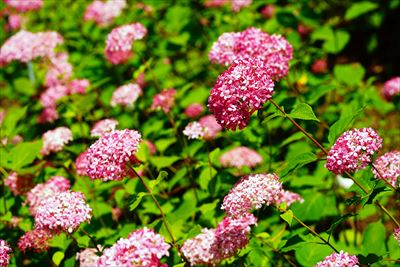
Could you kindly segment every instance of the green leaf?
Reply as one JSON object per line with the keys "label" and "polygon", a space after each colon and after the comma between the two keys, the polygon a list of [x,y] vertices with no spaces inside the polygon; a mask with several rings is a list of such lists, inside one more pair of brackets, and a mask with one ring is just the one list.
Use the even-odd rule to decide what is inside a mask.
{"label": "green leaf", "polygon": [[302,220],[311,221],[315,221],[319,220],[325,216],[337,216],[336,203],[336,199],[334,195],[326,193],[322,194],[318,192],[312,191],[308,191],[307,193],[303,193],[302,196],[304,199],[304,204],[298,205],[292,205],[291,210]]}
{"label": "green leaf", "polygon": [[313,162],[317,160],[317,158],[314,154],[310,152],[306,152],[299,155],[289,162],[289,163],[285,168],[280,174],[280,177],[286,176],[289,173],[295,170],[296,169],[301,167],[309,163]]}
{"label": "green leaf", "polygon": [[65,256],[63,252],[59,251],[58,251],[54,253],[52,257],[52,259],[55,265],[58,266],[59,266],[61,262],[64,258],[64,256]]}
{"label": "green leaf", "polygon": [[289,210],[287,211],[283,214],[280,215],[281,218],[287,222],[290,227],[293,219],[293,214],[292,210]]}
{"label": "green leaf", "polygon": [[35,94],[35,88],[31,81],[27,78],[25,78],[21,77],[14,80],[13,84],[16,91],[29,96]]}
{"label": "green leaf", "polygon": [[298,247],[295,251],[295,255],[296,259],[301,265],[302,266],[315,266],[316,263],[322,260],[328,255],[332,254],[332,249],[328,246],[324,244],[310,243],[308,243]]}
{"label": "green leaf", "polygon": [[296,105],[289,115],[290,115],[290,117],[297,119],[308,120],[312,120],[320,122],[319,121],[319,120],[315,115],[311,106],[305,103],[301,103],[297,105]]}
{"label": "green leaf", "polygon": [[148,185],[151,190],[153,190],[156,185],[157,185],[163,180],[167,177],[168,177],[168,173],[165,171],[160,171],[156,179],[155,180],[151,180]]}
{"label": "green leaf", "polygon": [[130,204],[129,209],[130,207],[130,211],[132,211],[139,205],[141,201],[144,196],[150,195],[149,193],[143,192],[139,192],[136,196],[134,201]]}
{"label": "green leaf", "polygon": [[207,167],[203,168],[200,174],[199,179],[199,184],[202,190],[207,190],[210,182],[217,173],[217,171],[213,168],[211,166],[211,170],[208,165]]}
{"label": "green leaf", "polygon": [[342,133],[346,131],[353,122],[355,118],[359,116],[362,112],[364,108],[362,108],[351,114],[347,113],[343,116],[330,127],[328,136],[328,140],[330,144],[333,144],[336,140]]}
{"label": "green leaf", "polygon": [[361,84],[365,74],[365,70],[361,64],[357,63],[354,63],[350,64],[346,64],[336,65],[334,68],[334,75],[337,80],[341,82],[350,86],[355,86]]}
{"label": "green leaf", "polygon": [[364,253],[363,254],[375,253],[376,254],[381,255],[386,252],[385,237],[386,239],[385,226],[380,222],[374,222],[376,223],[372,223],[368,224],[364,232],[362,244],[362,249]]}
{"label": "green leaf", "polygon": [[1,137],[10,137],[14,135],[15,133],[15,127],[20,120],[24,117],[27,111],[27,107],[26,106],[24,107],[15,107],[11,108],[7,111],[6,116],[2,124],[0,124],[1,128],[1,129],[0,133]]}
{"label": "green leaf", "polygon": [[346,46],[350,39],[350,34],[345,31],[339,30],[333,32],[333,38],[325,41],[323,45],[323,48],[326,52],[336,54],[343,50],[345,46]]}
{"label": "green leaf", "polygon": [[150,161],[158,170],[167,167],[174,165],[172,164],[174,163],[180,159],[180,157],[176,156],[161,156],[157,157],[152,157],[151,156]]}
{"label": "green leaf", "polygon": [[378,8],[378,4],[372,2],[366,1],[362,1],[364,2],[353,3],[350,7],[346,12],[345,15],[345,19],[347,20],[351,20],[356,18],[364,14],[377,8]]}
{"label": "green leaf", "polygon": [[331,236],[333,232],[341,223],[345,221],[349,218],[355,216],[355,214],[346,214],[342,216],[341,216],[332,224],[331,225],[329,229],[328,228],[327,233],[329,233],[329,236],[328,241],[329,241]]}
{"label": "green leaf", "polygon": [[82,248],[86,248],[90,246],[89,245],[91,241],[89,237],[85,235],[86,236],[81,236],[77,238],[78,246]]}
{"label": "green leaf", "polygon": [[20,143],[11,149],[10,154],[9,152],[8,165],[9,165],[11,169],[16,170],[28,165],[34,161],[34,160],[39,154],[42,147],[42,141],[38,140],[40,141],[30,142],[26,142]]}

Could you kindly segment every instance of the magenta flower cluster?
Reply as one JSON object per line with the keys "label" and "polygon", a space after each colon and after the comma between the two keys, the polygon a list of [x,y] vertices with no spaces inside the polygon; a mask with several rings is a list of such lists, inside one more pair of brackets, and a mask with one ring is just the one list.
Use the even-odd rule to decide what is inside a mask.
{"label": "magenta flower cluster", "polygon": [[139,96],[143,94],[142,89],[139,85],[134,83],[132,83],[121,86],[115,90],[112,96],[111,102],[111,106],[115,106],[119,105],[128,107],[132,107],[138,98]]}
{"label": "magenta flower cluster", "polygon": [[239,168],[239,169],[245,166],[252,168],[256,166],[262,162],[263,160],[262,156],[254,150],[244,146],[240,146],[232,149],[222,154],[220,158],[220,162],[223,167],[232,167]]}
{"label": "magenta flower cluster", "polygon": [[389,182],[392,186],[396,187],[397,185],[397,180],[400,176],[400,151],[392,151],[387,153],[386,153],[378,158],[374,161],[372,171],[375,177],[381,179],[383,179]]}
{"label": "magenta flower cluster", "polygon": [[126,238],[121,238],[111,247],[104,250],[102,255],[97,262],[97,267],[116,266],[134,267],[149,266],[168,266],[165,264],[161,264],[160,260],[164,256],[169,256],[169,251],[170,245],[166,244],[162,236],[156,233],[151,229],[144,228],[133,232]]}
{"label": "magenta flower cluster", "polygon": [[395,77],[385,82],[382,93],[384,97],[388,100],[390,100],[396,96],[400,94],[400,77]]}
{"label": "magenta flower cluster", "polygon": [[59,127],[53,130],[50,130],[44,133],[42,138],[43,140],[43,146],[41,152],[41,154],[46,155],[50,154],[52,152],[58,152],[62,150],[66,144],[73,140],[72,134],[71,130],[65,127]]}
{"label": "magenta flower cluster", "polygon": [[8,266],[10,259],[10,255],[12,251],[8,244],[5,240],[0,239],[0,267],[4,267]]}
{"label": "magenta flower cluster", "polygon": [[90,20],[94,21],[97,25],[102,26],[106,26],[112,23],[114,19],[120,15],[122,11],[127,5],[126,0],[112,0],[104,1],[96,0],[87,6],[84,16],[84,21],[90,21]]}
{"label": "magenta flower cluster", "polygon": [[99,121],[92,127],[92,128],[90,132],[91,136],[94,137],[100,137],[107,133],[111,132],[115,130],[119,122],[114,119],[104,119]]}
{"label": "magenta flower cluster", "polygon": [[14,195],[25,195],[33,186],[32,178],[30,177],[24,177],[20,176],[15,172],[11,172],[4,181],[4,185],[7,186]]}
{"label": "magenta flower cluster", "polygon": [[199,116],[204,110],[204,105],[203,105],[199,103],[192,103],[186,108],[184,112],[187,117],[191,118],[195,118]]}
{"label": "magenta flower cluster", "polygon": [[172,107],[175,103],[175,100],[176,90],[172,88],[168,89],[166,89],[161,92],[157,94],[153,97],[153,101],[151,106],[151,110],[163,110],[164,113],[168,113]]}
{"label": "magenta flower cluster", "polygon": [[138,23],[134,23],[117,27],[111,31],[111,33],[107,36],[105,52],[105,56],[107,60],[113,64],[120,64],[125,62],[133,56],[131,49],[132,44],[134,40],[138,40],[143,38],[147,34],[147,30],[142,24]]}
{"label": "magenta flower cluster", "polygon": [[345,172],[354,172],[358,170],[363,169],[372,162],[372,157],[382,146],[382,140],[374,129],[370,128],[362,128],[360,129],[352,129],[342,134],[337,140],[329,152],[327,159],[326,168],[335,174],[342,174]]}
{"label": "magenta flower cluster", "polygon": [[19,240],[18,243],[18,249],[25,253],[26,251],[30,250],[37,253],[44,252],[48,250],[50,245],[50,239],[53,237],[51,233],[47,230],[38,229],[34,229],[34,230],[26,232]]}
{"label": "magenta flower cluster", "polygon": [[357,258],[358,257],[349,255],[347,252],[340,251],[340,253],[333,253],[325,258],[323,261],[319,262],[314,266],[316,267],[359,267],[359,263]]}
{"label": "magenta flower cluster", "polygon": [[85,197],[81,192],[65,191],[43,199],[40,203],[36,211],[35,218],[35,229],[41,229],[56,233],[63,232],[71,233],[77,229],[80,225],[82,223],[90,220],[92,216],[92,209],[86,204]]}
{"label": "magenta flower cluster", "polygon": [[238,60],[233,63],[228,70],[221,74],[218,79],[211,92],[208,102],[209,109],[215,116],[220,125],[227,129],[236,130],[237,128],[242,129],[248,125],[252,113],[261,108],[266,101],[271,98],[274,91],[274,83],[271,78],[272,77],[266,65],[260,60],[255,58],[251,58],[247,60]]}
{"label": "magenta flower cluster", "polygon": [[129,163],[134,163],[136,160],[134,153],[137,152],[141,141],[141,134],[134,130],[124,129],[126,130],[116,130],[106,134],[101,137],[95,143],[91,145],[87,152],[87,160],[88,162],[86,171],[91,179],[102,179],[103,181],[112,180],[121,180],[124,176],[126,172],[126,165]]}

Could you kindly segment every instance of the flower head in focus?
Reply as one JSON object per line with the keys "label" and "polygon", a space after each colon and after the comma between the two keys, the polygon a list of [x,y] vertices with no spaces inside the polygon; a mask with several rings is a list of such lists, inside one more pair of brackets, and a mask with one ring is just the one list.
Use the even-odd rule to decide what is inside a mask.
{"label": "flower head in focus", "polygon": [[342,134],[337,140],[329,152],[327,159],[326,168],[335,174],[342,174],[345,172],[353,172],[364,168],[372,162],[372,157],[382,146],[382,140],[374,129],[370,128],[362,128],[360,129],[356,129],[350,130]]}
{"label": "flower head in focus", "polygon": [[7,267],[9,263],[10,257],[10,253],[11,255],[12,250],[8,244],[5,240],[0,239],[0,267]]}
{"label": "flower head in focus", "polygon": [[245,166],[252,168],[256,166],[262,162],[263,160],[262,156],[255,151],[255,150],[242,146],[231,149],[220,156],[220,162],[222,166],[226,167],[230,167],[241,168]]}
{"label": "flower head in focus", "polygon": [[383,179],[389,182],[392,186],[396,187],[397,183],[397,180],[400,176],[400,151],[393,151],[386,153],[375,160],[373,164],[374,168],[371,169],[373,173],[376,178]]}
{"label": "flower head in focus", "polygon": [[97,122],[96,123],[91,130],[90,133],[92,137],[100,137],[107,133],[111,132],[115,130],[117,125],[118,125],[118,121],[117,121],[113,119],[104,119]]}
{"label": "flower head in focus", "polygon": [[324,261],[319,262],[314,266],[317,267],[359,267],[359,263],[357,258],[358,257],[349,255],[347,252],[341,251],[339,252],[341,253],[333,253],[325,258]]}
{"label": "flower head in focus", "polygon": [[115,106],[119,105],[128,107],[132,107],[138,98],[139,96],[143,94],[141,87],[139,85],[131,83],[132,84],[128,84],[121,86],[115,90],[112,96],[111,102],[111,106]]}
{"label": "flower head in focus", "polygon": [[151,106],[151,110],[153,110],[160,109],[164,111],[164,113],[168,113],[172,107],[175,103],[175,100],[176,90],[172,88],[170,89],[166,89],[161,92],[153,97],[153,101]]}
{"label": "flower head in focus", "polygon": [[31,250],[37,253],[44,252],[48,250],[50,246],[50,240],[53,236],[50,232],[46,230],[41,230],[36,229],[27,232],[19,239],[18,244],[18,249],[25,253],[27,250]]}
{"label": "flower head in focus", "polygon": [[41,154],[46,155],[50,154],[52,152],[57,152],[61,151],[66,144],[73,140],[72,134],[71,130],[65,127],[59,127],[53,130],[50,130],[43,134],[43,148],[42,146]]}
{"label": "flower head in focus", "polygon": [[396,96],[400,94],[400,77],[395,77],[385,82],[385,83],[383,87],[382,93],[385,98],[389,101]]}
{"label": "flower head in focus", "polygon": [[126,166],[127,164],[136,162],[137,160],[134,154],[138,151],[141,140],[141,134],[134,130],[124,129],[126,130],[115,130],[102,136],[95,143],[91,145],[87,152],[87,157],[88,163],[86,171],[91,179],[102,179],[103,181],[112,180],[121,180],[126,173]]}

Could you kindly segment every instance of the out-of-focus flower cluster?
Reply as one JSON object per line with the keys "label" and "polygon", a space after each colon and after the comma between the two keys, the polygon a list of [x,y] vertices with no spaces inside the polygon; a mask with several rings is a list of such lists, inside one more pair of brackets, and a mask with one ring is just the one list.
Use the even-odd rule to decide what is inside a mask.
{"label": "out-of-focus flower cluster", "polygon": [[102,26],[107,26],[112,23],[114,19],[120,15],[122,11],[127,5],[126,0],[112,0],[104,1],[96,0],[87,6],[84,16],[85,21],[93,20],[97,25]]}
{"label": "out-of-focus flower cluster", "polygon": [[232,167],[239,168],[239,169],[245,166],[252,168],[256,166],[262,162],[263,160],[262,156],[259,154],[254,150],[247,147],[241,146],[232,149],[228,151],[221,155],[220,160],[221,165],[224,167]]}
{"label": "out-of-focus flower cluster", "polygon": [[99,121],[93,126],[93,127],[90,132],[90,133],[92,137],[100,137],[107,133],[111,132],[115,130],[119,122],[113,119],[104,119]]}
{"label": "out-of-focus flower cluster", "polygon": [[62,150],[66,144],[73,140],[72,134],[71,130],[65,127],[59,127],[53,130],[50,130],[44,133],[42,138],[43,140],[43,146],[41,152],[43,155],[47,155],[51,153],[52,152],[58,152]]}
{"label": "out-of-focus flower cluster", "polygon": [[252,0],[206,0],[204,4],[207,7],[220,7],[226,4],[230,4],[231,6],[232,11],[237,12],[238,12],[243,8],[249,6],[252,2]]}
{"label": "out-of-focus flower cluster", "polygon": [[[95,253],[97,253],[97,249],[93,248],[87,248],[76,254],[76,259],[79,260],[79,266],[82,267],[90,267],[97,266],[97,263],[100,257]],[[99,246],[99,249],[101,249],[101,246]]]}
{"label": "out-of-focus flower cluster", "polygon": [[17,172],[11,172],[4,181],[5,186],[7,186],[14,195],[25,195],[33,186],[33,184],[32,177],[26,176],[21,176],[16,173]]}
{"label": "out-of-focus flower cluster", "polygon": [[200,139],[202,138],[206,140],[211,140],[215,138],[218,133],[222,130],[222,128],[218,123],[213,115],[206,115],[197,121],[191,122],[187,125],[183,131],[184,136],[185,134],[190,139]]}
{"label": "out-of-focus flower cluster", "polygon": [[384,97],[388,100],[390,100],[396,96],[400,94],[400,77],[395,77],[385,82],[382,93]]}
{"label": "out-of-focus flower cluster", "polygon": [[153,101],[151,106],[151,110],[157,110],[161,109],[162,110],[166,113],[168,113],[175,103],[175,100],[176,90],[172,88],[170,89],[166,89],[161,92],[157,94],[153,97]]}
{"label": "out-of-focus flower cluster", "polygon": [[111,106],[115,106],[119,105],[128,107],[132,107],[140,95],[142,95],[142,88],[137,84],[132,83],[121,86],[115,90],[112,96],[111,102]]}
{"label": "out-of-focus flower cluster", "polygon": [[329,152],[327,159],[326,168],[336,174],[342,174],[345,172],[353,172],[364,168],[372,162],[372,157],[382,146],[382,140],[374,129],[370,128],[363,128],[361,129],[356,129],[350,130],[342,134],[337,140]]}

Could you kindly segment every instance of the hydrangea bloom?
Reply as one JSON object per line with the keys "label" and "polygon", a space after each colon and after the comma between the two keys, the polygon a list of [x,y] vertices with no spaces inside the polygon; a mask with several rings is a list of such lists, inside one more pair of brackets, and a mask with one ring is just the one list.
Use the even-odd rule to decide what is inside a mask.
{"label": "hydrangea bloom", "polygon": [[26,201],[29,205],[29,209],[32,215],[36,214],[37,207],[38,207],[42,200],[52,196],[58,193],[66,191],[70,189],[70,184],[69,180],[63,177],[59,176],[52,176],[49,180],[42,184],[38,184],[27,193],[27,197]]}
{"label": "hydrangea bloom", "polygon": [[100,137],[107,133],[114,131],[117,125],[118,125],[118,121],[117,121],[113,119],[104,119],[99,121],[93,126],[93,127],[90,132],[92,137]]}
{"label": "hydrangea bloom", "polygon": [[202,104],[198,103],[195,103],[191,104],[186,108],[184,112],[187,117],[191,118],[195,118],[199,116],[204,110],[204,106]]}
{"label": "hydrangea bloom", "polygon": [[317,267],[359,267],[359,263],[357,258],[358,257],[349,255],[347,252],[340,251],[340,253],[333,253],[325,258],[324,261],[319,262],[314,266]]}
{"label": "hydrangea bloom", "polygon": [[201,125],[204,129],[204,136],[203,136],[205,140],[211,140],[215,138],[218,133],[222,130],[222,128],[218,123],[214,115],[207,115],[199,119],[200,126]]}
{"label": "hydrangea bloom", "polygon": [[242,217],[238,218],[225,217],[218,225],[216,229],[203,229],[202,233],[192,239],[186,240],[181,249],[181,251],[191,264],[192,266],[197,264],[206,265],[213,265],[219,263],[221,260],[229,258],[233,256],[241,249],[245,247],[248,243],[248,235],[250,231],[250,226],[256,224],[257,220],[252,214],[244,214]]}
{"label": "hydrangea bloom", "polygon": [[111,102],[111,106],[115,106],[119,105],[123,106],[132,107],[140,95],[142,95],[142,90],[140,86],[136,84],[132,83],[121,86],[115,90],[112,96]]}
{"label": "hydrangea bloom", "polygon": [[4,267],[8,266],[10,258],[10,253],[11,255],[12,250],[9,246],[7,242],[4,240],[0,239],[0,267]]}
{"label": "hydrangea bloom", "polygon": [[327,169],[336,174],[342,174],[345,172],[353,172],[365,168],[372,160],[372,155],[382,147],[382,140],[374,129],[370,128],[363,128],[359,129],[350,130],[344,133],[336,140],[327,157],[327,162],[325,166]]}
{"label": "hydrangea bloom", "polygon": [[398,242],[400,246],[400,228],[396,228],[394,231],[394,237]]}
{"label": "hydrangea bloom", "polygon": [[284,190],[283,190],[279,193],[278,198],[276,201],[276,204],[280,204],[284,202],[285,202],[287,206],[289,206],[293,204],[294,202],[298,202],[303,203],[304,201],[304,199],[298,194],[290,191]]}
{"label": "hydrangea bloom", "polygon": [[15,30],[20,29],[22,25],[26,20],[27,19],[23,16],[19,14],[10,14],[8,17],[8,21],[7,26],[8,26],[10,30]]}
{"label": "hydrangea bloom", "polygon": [[158,94],[153,97],[153,101],[151,106],[151,110],[161,109],[166,113],[168,113],[174,104],[175,102],[175,98],[176,90],[171,88],[172,89],[167,89]]}
{"label": "hydrangea bloom", "polygon": [[244,7],[249,6],[252,2],[252,0],[232,0],[232,11],[237,12],[238,12]]}
{"label": "hydrangea bloom", "polygon": [[71,130],[65,127],[59,127],[53,130],[50,130],[43,134],[43,146],[41,152],[43,155],[47,155],[51,153],[52,152],[57,152],[62,150],[64,146],[68,143],[73,139]]}
{"label": "hydrangea bloom", "polygon": [[68,54],[66,53],[59,53],[50,58],[50,65],[47,71],[45,79],[45,84],[47,87],[51,87],[59,85],[64,82],[68,80],[71,76],[73,71],[73,67],[68,61]]}
{"label": "hydrangea bloom", "polygon": [[220,75],[215,85],[211,91],[211,94],[208,100],[208,105],[210,110],[215,116],[219,124],[225,128],[235,130],[238,128],[242,129],[248,125],[252,113],[261,108],[266,101],[271,98],[274,91],[274,84],[271,78],[269,71],[266,67],[263,62],[257,59],[250,59],[248,60],[239,60],[234,62],[229,69]]}
{"label": "hydrangea bloom", "polygon": [[91,20],[95,21],[96,24],[100,26],[106,26],[112,23],[114,19],[120,15],[122,11],[126,6],[126,0],[109,0],[105,2],[99,0],[95,0],[87,7],[84,16],[85,21]]}
{"label": "hydrangea bloom", "polygon": [[271,77],[277,80],[287,75],[288,71],[288,64],[293,55],[293,48],[284,37],[277,35],[270,35],[256,28],[250,27],[244,31],[236,33],[225,33],[219,37],[217,41],[213,45],[209,54],[211,62],[223,65],[229,65],[238,59],[245,60],[249,58],[258,58],[268,67]]}
{"label": "hydrangea bloom", "polygon": [[227,196],[225,196],[221,209],[225,210],[229,216],[239,217],[249,212],[253,209],[259,209],[264,204],[269,205],[278,201],[281,195],[282,187],[279,177],[275,174],[252,174],[243,177],[236,183]]}
{"label": "hydrangea bloom", "polygon": [[92,248],[87,248],[76,254],[76,260],[80,261],[79,262],[79,266],[82,267],[90,267],[97,266],[97,263],[100,257],[96,254],[97,250],[98,249]]}
{"label": "hydrangea bloom", "polygon": [[9,6],[14,8],[18,11],[21,12],[25,12],[27,11],[40,9],[43,5],[43,1],[41,0],[4,0],[5,3]]}
{"label": "hydrangea bloom", "polygon": [[192,122],[188,124],[183,131],[183,134],[187,136],[190,139],[199,139],[203,137],[204,135],[204,129],[199,122]]}
{"label": "hydrangea bloom", "polygon": [[15,172],[13,172],[9,174],[9,175],[4,181],[5,186],[7,186],[14,195],[23,195],[27,193],[33,186],[32,179],[32,177],[28,176],[23,176],[25,177],[20,176]]}
{"label": "hydrangea bloom", "polygon": [[125,174],[126,170],[126,165],[130,162],[136,162],[135,154],[138,150],[141,140],[141,135],[137,131],[125,129],[126,130],[116,130],[104,135],[92,145],[90,147],[87,154],[88,163],[87,172],[91,179],[102,179],[103,181],[112,180],[121,180]]}
{"label": "hydrangea bloom", "polygon": [[128,267],[151,266],[165,266],[167,265],[162,265],[160,261],[163,256],[169,256],[169,251],[170,245],[166,244],[162,236],[156,233],[151,229],[144,228],[133,232],[126,238],[121,238],[111,247],[104,250],[103,253],[98,262],[98,267],[109,266],[124,266]]}
{"label": "hydrangea bloom", "polygon": [[69,90],[69,94],[84,94],[89,86],[90,86],[90,81],[86,79],[73,79],[75,80],[71,80],[67,85],[67,86]]}
{"label": "hydrangea bloom", "polygon": [[385,82],[382,93],[387,100],[391,100],[395,96],[400,94],[400,77],[395,77]]}
{"label": "hydrangea bloom", "polygon": [[252,168],[256,166],[262,162],[262,156],[255,151],[255,150],[242,146],[231,149],[231,150],[228,151],[221,155],[220,160],[221,165],[225,167],[230,167],[241,168],[245,166]]}
{"label": "hydrangea bloom", "polygon": [[126,61],[132,57],[131,47],[134,40],[138,40],[143,38],[147,34],[147,30],[142,24],[138,23],[134,23],[132,24],[124,25],[113,29],[107,37],[105,52],[106,59],[113,64],[118,64],[122,63]]}
{"label": "hydrangea bloom", "polygon": [[81,176],[87,176],[87,170],[89,162],[87,158],[87,151],[83,151],[76,159],[75,162],[75,166],[77,173]]}
{"label": "hydrangea bloom", "polygon": [[38,118],[38,122],[42,124],[48,122],[53,122],[60,117],[58,113],[55,105],[52,106],[46,107],[44,109]]}
{"label": "hydrangea bloom", "polygon": [[40,97],[41,103],[43,107],[48,108],[55,107],[56,105],[56,101],[61,98],[65,96],[67,96],[69,91],[67,87],[63,85],[55,85],[57,86],[47,88],[47,90],[43,93],[42,93]]}
{"label": "hydrangea bloom", "polygon": [[42,32],[34,33],[22,30],[21,30],[6,41],[2,46],[0,50],[0,64],[7,64],[13,60],[17,60],[23,62],[27,62],[32,60],[38,57],[52,57],[54,54],[54,49],[57,45],[63,43],[63,38],[56,32]]}
{"label": "hydrangea bloom", "polygon": [[25,253],[27,250],[31,250],[38,253],[47,251],[49,249],[50,241],[51,237],[52,239],[52,235],[49,231],[45,230],[40,230],[34,229],[36,230],[29,231],[24,234],[19,240],[18,243],[18,249]]}
{"label": "hydrangea bloom", "polygon": [[386,153],[375,160],[374,165],[373,163],[374,167],[372,170],[373,174],[377,178],[385,179],[387,181],[395,187],[396,186],[398,177],[400,177],[400,151],[392,151],[387,153]]}
{"label": "hydrangea bloom", "polygon": [[92,210],[85,202],[85,197],[81,192],[65,191],[43,199],[40,203],[36,211],[35,218],[35,228],[47,230],[57,233],[62,231],[71,233],[77,229],[82,222],[90,221]]}
{"label": "hydrangea bloom", "polygon": [[267,19],[273,18],[272,17],[275,15],[276,11],[276,7],[272,4],[271,4],[264,6],[260,11],[262,16]]}
{"label": "hydrangea bloom", "polygon": [[315,74],[322,74],[327,72],[327,60],[325,59],[319,59],[315,61],[314,62],[311,67],[311,71]]}

